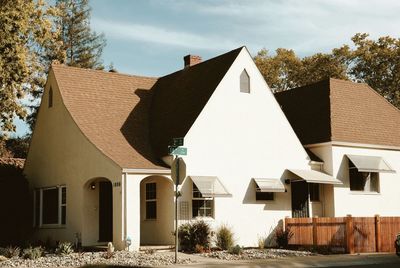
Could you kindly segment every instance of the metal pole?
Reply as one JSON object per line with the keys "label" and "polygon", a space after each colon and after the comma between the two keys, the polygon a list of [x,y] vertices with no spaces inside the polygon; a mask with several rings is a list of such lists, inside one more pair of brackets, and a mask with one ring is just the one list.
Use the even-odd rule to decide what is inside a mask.
{"label": "metal pole", "polygon": [[176,157],[176,165],[175,192],[175,262],[177,265],[178,261],[178,195],[179,175],[179,157]]}

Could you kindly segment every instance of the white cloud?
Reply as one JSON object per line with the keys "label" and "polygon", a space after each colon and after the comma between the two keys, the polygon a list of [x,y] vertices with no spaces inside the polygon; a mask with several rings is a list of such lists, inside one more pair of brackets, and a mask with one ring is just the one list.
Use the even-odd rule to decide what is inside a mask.
{"label": "white cloud", "polygon": [[100,19],[94,18],[91,23],[97,31],[104,32],[107,37],[111,37],[117,39],[137,41],[181,47],[208,50],[229,50],[241,45],[239,43],[227,38],[222,38],[216,35],[209,35],[192,33],[170,29],[162,28],[164,27],[132,23],[112,22]]}

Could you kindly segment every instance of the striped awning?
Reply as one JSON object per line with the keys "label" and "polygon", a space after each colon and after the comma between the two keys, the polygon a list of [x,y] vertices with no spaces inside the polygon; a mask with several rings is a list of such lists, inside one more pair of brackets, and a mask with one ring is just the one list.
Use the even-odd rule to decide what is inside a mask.
{"label": "striped awning", "polygon": [[260,192],[284,192],[286,191],[284,186],[280,179],[262,178],[253,178],[253,179],[257,185],[257,186],[260,190]]}
{"label": "striped awning", "polygon": [[301,178],[309,183],[331,184],[342,184],[342,182],[334,177],[322,172],[313,170],[307,170],[289,169],[289,171]]}
{"label": "striped awning", "polygon": [[225,187],[216,176],[189,176],[201,193],[203,197],[230,197],[233,196],[229,193]]}

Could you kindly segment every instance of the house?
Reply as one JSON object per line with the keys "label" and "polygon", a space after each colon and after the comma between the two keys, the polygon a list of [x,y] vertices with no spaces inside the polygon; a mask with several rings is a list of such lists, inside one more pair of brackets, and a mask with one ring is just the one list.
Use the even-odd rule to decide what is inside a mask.
{"label": "house", "polygon": [[320,216],[341,217],[350,214],[354,216],[373,216],[377,214],[384,216],[400,216],[400,197],[399,193],[400,165],[400,111],[366,84],[334,79],[328,79],[323,81],[310,85],[275,94],[277,100],[300,140],[306,149],[322,160],[321,170],[340,180],[343,184],[332,187],[322,185],[318,186],[319,196],[314,202],[304,207],[310,207],[309,216]]}
{"label": "house", "polygon": [[[269,235],[284,218],[294,216],[333,215],[338,208],[336,195],[348,190],[328,156],[312,146],[303,146],[304,140],[291,126],[292,118],[283,111],[244,46],[203,62],[200,57],[191,55],[185,56],[183,69],[159,78],[135,76],[69,67],[53,64],[49,73],[24,170],[34,190],[34,221],[36,239],[51,237],[56,240],[81,242],[83,246],[99,245],[112,241],[118,249],[137,250],[140,245],[173,245],[174,217],[174,186],[172,182],[170,165],[172,161],[167,149],[174,138],[183,137],[188,153],[183,158],[186,165],[186,179],[179,188],[181,195],[178,199],[178,224],[201,218],[215,228],[225,223],[232,227],[238,244],[245,246],[256,246],[259,238]],[[392,170],[399,170],[396,151],[389,151],[394,157],[374,153],[389,163]],[[315,129],[321,122],[327,127],[330,123],[314,115],[320,122],[306,125]],[[385,174],[394,182],[399,173]],[[399,197],[389,196],[390,201],[397,202]],[[399,214],[393,210],[387,211],[392,214]],[[354,155],[363,155],[355,150]],[[381,199],[387,198],[382,192]],[[383,191],[387,186],[381,185]]]}

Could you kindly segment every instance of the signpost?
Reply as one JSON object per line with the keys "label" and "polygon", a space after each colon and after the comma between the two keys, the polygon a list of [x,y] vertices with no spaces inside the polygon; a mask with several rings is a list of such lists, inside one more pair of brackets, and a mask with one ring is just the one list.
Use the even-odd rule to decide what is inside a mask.
{"label": "signpost", "polygon": [[171,176],[175,184],[175,263],[179,262],[178,261],[178,242],[179,244],[178,235],[178,196],[179,198],[178,186],[182,183],[186,176],[186,165],[180,155],[187,155],[187,148],[183,147],[184,143],[184,138],[173,138],[173,145],[168,146],[169,154],[174,156],[174,160],[171,167]]}

